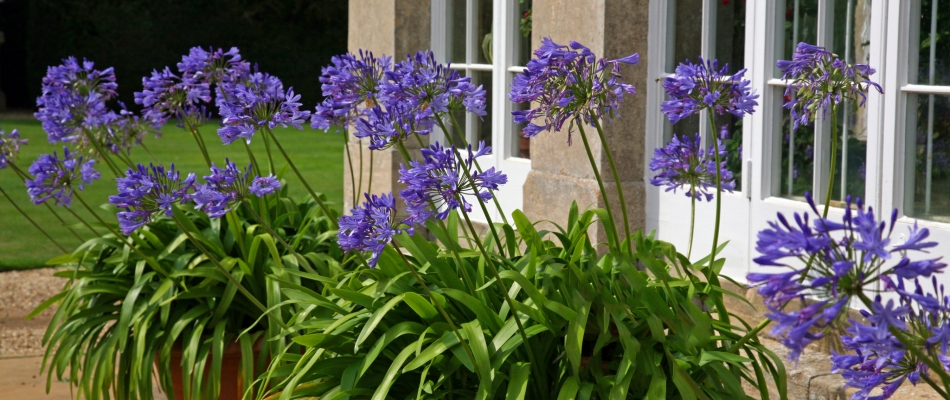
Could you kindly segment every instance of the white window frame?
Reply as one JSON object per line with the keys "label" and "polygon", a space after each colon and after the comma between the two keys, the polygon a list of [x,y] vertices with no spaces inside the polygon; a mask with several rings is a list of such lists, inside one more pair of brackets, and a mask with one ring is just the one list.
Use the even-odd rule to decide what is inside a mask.
{"label": "white window frame", "polygon": [[[491,115],[492,144],[493,152],[490,162],[486,162],[487,158],[480,158],[480,164],[484,170],[493,166],[508,176],[508,183],[495,193],[504,211],[508,215],[516,209],[521,209],[523,205],[523,185],[531,168],[531,160],[518,157],[516,151],[520,129],[513,122],[511,112],[513,107],[508,95],[514,74],[523,71],[524,67],[513,64],[517,58],[519,43],[516,36],[521,34],[518,28],[519,0],[492,0],[492,64],[472,64],[452,63],[450,68],[465,71],[492,71],[492,107],[486,111]],[[438,61],[443,62],[447,59],[447,45],[449,0],[431,0],[431,40],[432,50]],[[473,0],[466,0],[467,37],[466,51],[471,52],[473,48],[481,48],[471,43],[475,35],[471,31],[478,28],[472,23],[477,15]],[[431,135],[431,141],[444,141],[444,134],[436,128]],[[458,121],[468,127],[474,125],[470,122],[479,117],[470,113],[466,113],[467,122]],[[492,204],[488,208],[493,220],[500,221],[500,216]],[[472,214],[474,220],[485,222],[484,216],[479,211]],[[472,143],[476,136],[466,128],[466,140]],[[476,59],[470,53],[465,59]]]}

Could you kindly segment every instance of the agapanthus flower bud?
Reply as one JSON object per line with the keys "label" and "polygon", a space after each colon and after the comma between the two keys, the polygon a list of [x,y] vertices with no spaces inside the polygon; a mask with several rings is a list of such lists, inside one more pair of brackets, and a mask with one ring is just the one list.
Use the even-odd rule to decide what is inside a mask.
{"label": "agapanthus flower bud", "polygon": [[[598,59],[589,49],[577,42],[572,41],[569,46],[557,44],[549,38],[543,38],[541,47],[533,53],[537,57],[530,60],[525,71],[514,78],[509,97],[515,103],[537,104],[537,108],[513,111],[514,123],[528,125],[522,130],[525,137],[533,137],[543,131],[561,130],[566,121],[593,125],[593,119],[606,120],[616,117],[624,93],[635,94],[635,86],[625,83],[620,73],[621,64],[637,65],[640,57],[636,54],[614,60]],[[542,125],[531,122],[537,118],[543,118]],[[567,144],[571,143],[570,131]]]}
{"label": "agapanthus flower bud", "polygon": [[863,106],[871,87],[883,94],[881,86],[869,79],[875,73],[874,69],[865,64],[848,64],[824,48],[802,42],[798,44],[791,60],[778,60],[777,67],[783,70],[783,79],[789,81],[785,94],[787,101],[783,107],[790,109],[794,129],[801,125],[807,125],[814,121],[817,112],[820,108],[823,119],[830,108],[835,109],[842,101],[851,101],[854,106]]}
{"label": "agapanthus flower bud", "polygon": [[83,161],[83,156],[78,156],[64,146],[63,151],[64,155],[62,159],[58,158],[56,153],[42,155],[29,167],[28,171],[32,178],[27,179],[25,183],[33,204],[40,204],[52,198],[56,204],[68,207],[71,203],[75,187],[82,190],[93,181],[100,178],[100,174],[94,169],[95,160]]}
{"label": "agapanthus flower bud", "polygon": [[217,131],[224,144],[229,144],[241,137],[249,144],[254,133],[259,129],[265,128],[270,129],[279,125],[284,127],[291,126],[302,130],[302,124],[310,117],[310,111],[300,111],[300,95],[295,94],[292,88],[285,91],[281,81],[276,77],[265,73],[255,72],[245,80],[233,82],[223,82],[218,85],[219,92],[217,98],[219,112],[223,118],[223,127]]}
{"label": "agapanthus flower bud", "polygon": [[669,99],[661,103],[661,111],[674,123],[710,108],[720,115],[727,113],[741,118],[744,114],[752,114],[758,104],[756,100],[759,96],[752,91],[750,81],[742,78],[747,69],[743,69],[732,75],[727,74],[728,64],[719,70],[717,59],[704,61],[700,56],[698,65],[687,60],[676,67],[674,75],[665,79],[663,85]]}
{"label": "agapanthus flower bud", "polygon": [[109,203],[123,210],[117,213],[120,229],[127,235],[150,222],[154,214],[162,212],[170,218],[173,214],[172,209],[175,203],[179,203],[186,199],[194,189],[195,173],[189,173],[183,181],[173,163],[167,170],[162,166],[151,165],[147,167],[139,163],[135,168],[128,168],[125,177],[116,178],[118,193],[109,197]]}
{"label": "agapanthus flower bud", "polygon": [[360,50],[358,56],[350,53],[332,57],[330,65],[323,68],[320,80],[325,100],[316,106],[316,112],[311,115],[312,128],[325,130],[334,125],[341,125],[347,128],[353,119],[357,118],[360,114],[359,110],[371,108],[380,104],[379,84],[385,79],[385,73],[392,70],[392,63],[390,57],[375,58],[372,52]]}
{"label": "agapanthus flower bud", "polygon": [[507,177],[493,167],[480,173],[474,167],[474,159],[491,153],[491,148],[480,141],[478,149],[473,152],[472,145],[468,146],[467,156],[463,161],[457,159],[455,147],[444,148],[438,142],[422,150],[423,162],[411,161],[409,169],[401,165],[399,181],[407,184],[407,188],[399,193],[406,203],[411,222],[422,223],[433,214],[440,219],[445,219],[452,210],[460,207],[467,212],[471,210],[471,205],[465,200],[464,195],[472,195],[487,203],[492,197],[491,190],[495,190],[502,184],[507,183]]}
{"label": "agapanthus flower bud", "polygon": [[27,143],[27,139],[21,139],[18,130],[14,128],[8,135],[4,130],[0,129],[0,170],[5,169],[8,163],[16,158],[19,152],[21,145],[25,145]]}
{"label": "agapanthus flower bud", "polygon": [[117,96],[114,71],[111,67],[101,71],[93,68],[94,63],[85,59],[81,65],[73,56],[63,60],[63,65],[48,67],[47,75],[43,78],[41,95],[37,99],[38,111],[33,115],[42,123],[43,129],[47,132],[50,143],[69,142],[77,139],[83,128],[94,128],[109,118],[109,111],[104,103]]}
{"label": "agapanthus flower bud", "polygon": [[414,233],[412,223],[396,219],[397,213],[395,199],[391,193],[387,193],[380,196],[365,194],[366,202],[351,210],[351,215],[340,216],[339,223],[338,242],[343,251],[372,251],[371,256],[367,262],[371,268],[375,268],[379,258],[387,244],[391,242],[394,236],[400,234],[404,231],[410,235]]}
{"label": "agapanthus flower bud", "polygon": [[[655,155],[650,164],[650,171],[660,171],[655,177],[651,178],[650,183],[656,186],[667,186],[666,191],[671,191],[675,193],[677,189],[683,189],[686,195],[697,199],[711,201],[714,195],[710,190],[715,191],[717,167],[715,160],[715,151],[712,145],[705,151],[701,148],[699,133],[692,138],[688,135],[674,136],[667,146],[655,149]],[[719,166],[723,190],[731,192],[736,188],[732,173],[727,169],[724,159]],[[727,154],[725,147],[719,140],[720,157],[724,158]]]}

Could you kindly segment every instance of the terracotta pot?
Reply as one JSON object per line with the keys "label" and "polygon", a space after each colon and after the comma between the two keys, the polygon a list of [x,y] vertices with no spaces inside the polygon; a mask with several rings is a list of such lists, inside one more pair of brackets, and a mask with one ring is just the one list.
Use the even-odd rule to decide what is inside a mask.
{"label": "terracotta pot", "polygon": [[[220,380],[220,391],[218,400],[241,400],[245,387],[240,371],[241,359],[241,350],[238,342],[231,342],[223,350]],[[175,400],[184,400],[183,373],[181,366],[182,362],[182,350],[180,344],[174,344],[170,356],[171,373]],[[207,364],[206,362],[204,375],[206,382],[211,371],[210,358]],[[260,340],[254,345],[254,352],[255,360],[260,347]],[[159,361],[156,354],[156,366]]]}

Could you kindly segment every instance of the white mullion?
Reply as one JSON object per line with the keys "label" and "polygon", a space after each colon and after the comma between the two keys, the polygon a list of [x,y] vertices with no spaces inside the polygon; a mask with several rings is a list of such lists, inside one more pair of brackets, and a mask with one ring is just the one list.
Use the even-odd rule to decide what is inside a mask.
{"label": "white mullion", "polygon": [[492,61],[493,109],[488,111],[492,116],[492,126],[493,156],[496,165],[500,165],[502,161],[510,157],[512,152],[512,124],[510,114],[513,105],[508,100],[506,94],[511,79],[507,67],[514,58],[515,42],[511,18],[517,11],[517,2],[494,0],[493,5],[493,39],[492,48],[493,56]]}
{"label": "white mullion", "polygon": [[[893,185],[893,169],[885,170],[883,166],[885,143],[889,143],[885,132],[894,130],[886,127],[886,114],[894,110],[887,110],[886,103],[886,98],[871,90],[865,105],[867,116],[867,149],[865,175],[865,193],[861,194],[866,199],[874,199],[866,203],[876,206],[880,210],[886,210],[894,208],[889,204],[884,208],[885,204],[890,202],[884,199],[883,187]],[[887,3],[881,2],[872,2],[870,11],[871,15],[869,55],[868,64],[879,67],[876,79],[888,79],[890,67],[886,63],[889,49],[896,49],[887,42],[887,32],[891,25],[896,25],[900,23],[890,23],[887,18]],[[884,185],[885,177],[891,177],[888,184]],[[892,144],[888,148],[895,149]]]}
{"label": "white mullion", "polygon": [[[476,38],[478,33],[477,18],[478,12],[476,0],[467,0],[466,3],[466,60],[466,64],[474,64],[477,58],[478,42]],[[465,113],[463,132],[460,133],[466,138],[467,143],[477,142],[476,133],[474,129],[476,117],[471,113]],[[465,75],[469,77],[474,78],[473,70],[466,68]]]}
{"label": "white mullion", "polygon": [[[830,176],[831,167],[830,162],[831,157],[830,118],[822,118],[822,113],[816,113],[814,125],[814,139],[813,158],[815,162],[813,170],[812,191],[816,203],[823,204],[827,196],[828,182],[834,178]],[[832,49],[833,41],[834,9],[832,0],[819,0],[817,22],[817,45]]]}
{"label": "white mullion", "polygon": [[[761,71],[769,78],[763,86],[762,95],[762,122],[761,126],[764,143],[760,149],[762,164],[761,170],[765,171],[766,164],[770,167],[768,176],[764,172],[760,182],[762,186],[759,193],[759,200],[774,196],[779,196],[787,190],[781,187],[782,171],[782,140],[776,140],[776,134],[782,132],[783,114],[782,102],[776,102],[776,91],[783,90],[787,83],[783,80],[775,79],[775,62],[778,57],[777,50],[784,47],[785,39],[785,18],[784,11],[786,7],[785,1],[780,0],[774,3],[770,3],[763,9],[759,32],[763,35],[763,42],[760,48],[766,56],[761,58]],[[791,130],[789,139],[793,144],[794,138]],[[797,31],[797,26],[793,26],[793,33]],[[799,0],[790,0],[797,5]],[[798,6],[794,10],[797,16]],[[794,153],[790,151],[790,160]],[[789,171],[794,170],[790,164]]]}
{"label": "white mullion", "polygon": [[495,67],[491,64],[469,63],[453,63],[449,68],[456,69],[464,70],[483,71],[492,71]]}
{"label": "white mullion", "polygon": [[[700,53],[703,59],[708,61],[715,57],[715,37],[716,33],[715,28],[716,4],[716,0],[703,0],[702,9],[702,13]],[[699,118],[700,125],[699,128],[700,137],[704,147],[717,136],[717,132],[710,132],[710,123],[708,113],[700,113]]]}

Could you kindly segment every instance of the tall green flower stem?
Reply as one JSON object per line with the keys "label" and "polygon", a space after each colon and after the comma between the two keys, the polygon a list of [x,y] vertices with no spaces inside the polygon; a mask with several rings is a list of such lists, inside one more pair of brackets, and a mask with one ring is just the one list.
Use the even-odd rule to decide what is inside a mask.
{"label": "tall green flower stem", "polygon": [[30,217],[24,212],[4,190],[0,186],[0,192],[16,209],[23,216],[38,230],[45,236],[57,247],[64,253],[68,253],[68,251],[61,245]]}
{"label": "tall green flower stem", "polygon": [[715,214],[715,219],[713,235],[712,249],[710,255],[709,265],[711,270],[714,264],[718,245],[721,217],[722,182],[721,163],[721,158],[719,144],[719,138],[716,127],[715,118],[715,111],[711,108],[707,108],[708,117],[711,131],[710,134],[714,149],[714,153],[716,174],[716,187],[717,189],[715,197],[716,201]]}
{"label": "tall green flower stem", "polygon": [[[469,276],[459,252],[456,246],[446,242],[446,246],[449,247],[462,273],[462,277],[472,296],[481,297],[481,294],[476,289],[473,278]],[[397,140],[396,146],[402,156],[407,164],[412,160],[403,142]],[[447,237],[451,237],[450,232],[442,219],[435,218],[438,224]],[[434,209],[436,208],[434,203],[430,202],[430,206]]]}
{"label": "tall green flower stem", "polygon": [[[46,202],[43,202],[43,204],[58,221],[75,237],[81,242],[87,240],[83,238],[70,227],[54,208]],[[8,165],[15,174],[20,178],[21,182],[25,182],[28,177],[29,176],[16,166],[12,161],[8,160]],[[80,218],[79,221],[84,222]]]}
{"label": "tall green flower stem", "polygon": [[195,140],[197,144],[208,167],[210,168],[212,164],[205,143],[201,134],[197,126],[196,121],[193,121],[193,117],[187,117],[184,123]]}
{"label": "tall green flower stem", "polygon": [[[453,331],[458,340],[465,350],[473,365],[477,363],[473,353],[467,342],[463,338],[454,322],[444,309],[438,300],[429,289],[427,284],[421,277],[416,270],[407,259],[395,241],[392,241],[391,244],[404,263],[431,299],[436,308],[438,309]],[[481,377],[482,379],[486,379],[488,377]]]}
{"label": "tall green flower stem", "polygon": [[92,145],[99,156],[108,167],[113,173],[118,178],[121,174],[120,169],[115,165],[113,160],[110,158],[108,153],[103,150],[98,142],[95,138],[93,134],[84,128],[80,128],[81,132],[85,135],[87,139]]}
{"label": "tall green flower stem", "polygon": [[[358,197],[358,193],[362,187],[362,182],[357,188],[355,178],[355,172],[353,168],[351,153],[348,145],[349,143],[349,133],[345,130],[341,129],[346,159],[347,161],[350,173],[351,188],[353,188],[352,195],[352,203],[354,207],[357,205]],[[361,161],[362,163],[362,145],[360,142]]]}
{"label": "tall green flower stem", "polygon": [[[587,135],[583,127],[583,123],[577,123],[576,125],[579,129],[584,146],[587,154],[604,202],[606,211],[611,224],[613,224],[615,220],[613,212],[609,202],[608,196],[604,186],[602,177],[601,176],[591,149]],[[616,229],[613,229],[613,234],[616,245],[619,247],[621,243]]]}
{"label": "tall green flower stem", "polygon": [[232,284],[253,304],[263,313],[267,315],[272,321],[286,331],[292,334],[290,327],[285,324],[279,317],[272,314],[277,309],[268,309],[254,296],[225,268],[220,264],[215,256],[209,252],[199,240],[194,237],[191,233],[181,222],[176,215],[172,218],[186,236],[215,266],[228,280]]}
{"label": "tall green flower stem", "polygon": [[302,267],[308,272],[314,274],[318,274],[309,264],[307,260],[296,252],[294,248],[289,244],[269,226],[267,222],[256,212],[253,209],[246,201],[242,201],[242,203],[245,207],[252,215],[256,219],[261,222],[261,226],[271,235],[279,241],[294,257],[298,259]]}
{"label": "tall green flower stem", "polygon": [[331,221],[332,226],[337,226],[337,221],[332,220],[332,215],[329,209],[307,182],[288,154],[286,152],[275,135],[269,128],[265,127],[264,132],[272,138],[276,146],[297,176],[298,178],[305,187],[314,200]]}
{"label": "tall green flower stem", "polygon": [[[468,145],[464,132],[459,123],[453,114],[448,113],[457,132],[460,132],[459,137],[464,147],[467,147]],[[506,215],[499,202],[493,190],[489,189],[494,203],[504,224],[509,224]],[[439,123],[440,128],[445,132],[445,137],[450,145],[455,145],[452,138],[442,121],[442,116],[437,114],[436,119]],[[473,162],[479,173],[483,172],[477,160]]]}
{"label": "tall green flower stem", "polygon": [[687,259],[691,259],[691,252],[693,244],[696,210],[696,197],[695,189],[691,189],[692,193],[691,198],[691,217],[690,224],[689,241],[688,248]]}
{"label": "tall green flower stem", "polygon": [[[491,271],[510,309],[524,343],[529,360],[538,377],[545,377],[540,370],[535,358],[532,350],[529,344],[529,340],[514,303],[509,294],[508,289],[496,267],[494,259],[488,253],[482,244],[480,240],[476,240],[475,242],[479,250],[485,258],[485,263]],[[464,208],[459,208],[472,235],[477,238],[477,232],[473,224]],[[546,382],[542,382],[542,385],[546,386]]]}
{"label": "tall green flower stem", "polygon": [[[614,179],[615,184],[618,192],[618,197],[623,218],[625,238],[628,244],[627,248],[628,252],[632,254],[632,240],[625,198],[621,180],[613,156],[599,120],[595,115],[590,115],[597,131],[609,163]],[[580,124],[582,133],[583,131],[582,123],[578,123]],[[606,192],[604,196],[606,199]]]}
{"label": "tall green flower stem", "polygon": [[274,166],[273,159],[271,151],[270,141],[267,135],[263,135],[264,143],[268,161],[269,174],[274,174],[276,170]]}

